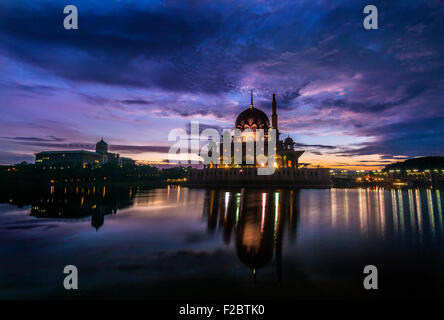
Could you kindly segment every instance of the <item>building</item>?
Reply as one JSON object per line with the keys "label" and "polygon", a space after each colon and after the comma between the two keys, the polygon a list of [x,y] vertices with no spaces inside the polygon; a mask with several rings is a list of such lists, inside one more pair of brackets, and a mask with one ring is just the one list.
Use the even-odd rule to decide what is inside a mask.
{"label": "building", "polygon": [[85,166],[88,165],[98,165],[106,163],[111,163],[122,166],[134,165],[135,161],[133,159],[122,157],[118,154],[108,152],[108,145],[102,138],[96,145],[95,152],[82,150],[66,151],[44,151],[36,154],[36,159],[34,163],[47,166],[58,166],[81,165]]}
{"label": "building", "polygon": [[[254,157],[249,165],[247,156],[248,140],[248,135],[243,135],[242,146],[242,165],[235,165],[232,158],[230,167],[244,167],[251,168],[265,166],[265,161],[260,159],[256,159],[256,142],[259,136],[256,136],[256,129],[264,129],[263,153],[268,158],[268,133],[271,128],[276,129],[277,136],[276,147],[276,162],[278,168],[298,168],[298,159],[305,152],[302,150],[295,150],[295,144],[292,138],[288,137],[283,141],[279,139],[280,133],[278,127],[278,122],[276,97],[273,93],[272,110],[272,121],[271,126],[267,115],[263,111],[253,106],[253,96],[251,93],[251,102],[250,107],[240,113],[236,119],[234,129],[238,129],[243,132],[248,129],[252,131],[253,149],[248,151],[253,151]],[[213,166],[219,168],[226,167],[223,163],[223,154],[224,150],[227,146],[221,144],[220,153],[221,157],[219,163]],[[233,156],[235,149],[234,138],[232,137],[230,148]],[[213,167],[212,163],[207,167]]]}
{"label": "building", "polygon": [[[216,185],[236,186],[241,185],[263,185],[314,187],[331,187],[329,169],[325,168],[308,169],[299,164],[299,159],[305,150],[295,150],[295,143],[290,136],[281,141],[278,126],[276,95],[273,93],[272,108],[272,118],[271,127],[268,116],[261,110],[255,107],[253,103],[253,96],[251,93],[251,105],[237,116],[234,128],[246,133],[246,136],[242,135],[242,142],[236,145],[233,134],[230,145],[220,144],[220,155],[218,163],[210,163],[204,166],[204,169],[190,169],[186,180],[189,186]],[[275,172],[271,175],[257,175],[257,168],[268,166],[266,159],[257,159],[257,154],[268,157],[269,129],[276,129],[276,145]],[[230,147],[232,156],[240,145],[242,149],[242,163],[235,163],[234,159],[224,159],[224,151]],[[257,129],[263,129],[263,137],[257,133]],[[262,152],[255,153],[257,148],[263,148]],[[257,139],[262,139],[260,145]],[[252,155],[247,157],[248,152]]]}

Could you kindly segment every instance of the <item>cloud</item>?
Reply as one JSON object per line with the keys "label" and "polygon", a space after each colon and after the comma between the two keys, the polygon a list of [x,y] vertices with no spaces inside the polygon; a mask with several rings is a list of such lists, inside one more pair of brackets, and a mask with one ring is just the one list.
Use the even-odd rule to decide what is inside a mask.
{"label": "cloud", "polygon": [[313,144],[295,143],[295,146],[298,147],[307,147],[312,148],[325,149],[334,150],[340,147],[328,145]]}
{"label": "cloud", "polygon": [[25,84],[14,82],[12,82],[8,84],[2,83],[0,83],[0,87],[1,89],[10,90],[14,90],[19,92],[23,95],[38,95],[47,96],[54,95],[57,88],[51,86],[38,84]]}
{"label": "cloud", "polygon": [[380,113],[390,108],[397,106],[403,105],[407,103],[418,96],[426,91],[427,87],[425,84],[416,83],[406,87],[402,96],[398,98],[393,100],[393,97],[387,97],[387,101],[368,103],[364,103],[360,102],[350,101],[346,99],[325,99],[319,107],[332,107],[336,108],[345,109],[355,112],[372,113]]}
{"label": "cloud", "polygon": [[[63,134],[65,144],[53,144],[53,141],[17,139],[22,145],[61,148],[83,147],[81,131],[88,131],[87,136],[101,136],[103,131],[121,132],[127,136],[135,136],[152,121],[168,128],[182,126],[187,121],[197,119],[207,122],[233,123],[237,113],[249,106],[249,90],[254,89],[255,105],[270,114],[272,92],[277,94],[280,130],[318,138],[319,144],[298,141],[300,147],[309,148],[314,154],[355,156],[378,154],[382,157],[441,154],[443,134],[437,117],[443,112],[444,77],[443,6],[441,1],[376,1],[380,14],[380,29],[371,33],[362,27],[362,1],[242,1],[168,1],[161,4],[142,1],[111,2],[105,9],[102,2],[75,0],[80,12],[79,29],[72,33],[62,28],[63,5],[48,1],[0,2],[0,64],[7,66],[0,76],[1,107],[7,117],[0,129],[0,136],[32,137],[39,126],[49,135],[57,135],[49,124],[57,122],[65,115],[63,127],[76,129]],[[340,147],[332,146],[331,136],[347,136],[366,143],[341,143]],[[144,146],[133,143],[133,153],[158,148],[154,142]],[[15,130],[24,122],[33,124],[34,129]],[[127,123],[136,124],[129,129]]]}
{"label": "cloud", "polygon": [[152,103],[152,102],[141,99],[128,99],[124,100],[119,100],[118,102],[129,105],[148,105]]}
{"label": "cloud", "polygon": [[444,141],[444,128],[442,125],[444,117],[430,118],[404,121],[374,128],[366,128],[363,132],[369,135],[375,136],[375,141],[366,144],[362,147],[345,151],[341,154],[346,156],[378,154],[392,157],[402,155],[409,157],[413,157],[419,155],[444,155],[444,150],[442,147],[442,141]]}
{"label": "cloud", "polygon": [[[117,5],[102,13],[84,8],[81,14],[81,24],[77,33],[67,33],[59,22],[63,6],[46,2],[42,2],[31,5],[4,3],[0,5],[0,27],[4,32],[5,41],[1,47],[3,53],[19,59],[24,62],[73,81],[90,82],[111,85],[122,85],[146,88],[152,86],[170,90],[208,91],[217,92],[226,85],[220,86],[224,79],[221,61],[214,60],[213,72],[206,66],[201,66],[209,72],[194,73],[193,69],[197,66],[197,60],[202,59],[209,63],[209,58],[203,57],[207,52],[197,47],[207,39],[217,35],[220,28],[220,19],[217,12],[207,11],[204,15],[197,11],[185,11],[178,8],[170,8],[166,11],[140,8],[127,4]],[[28,49],[32,47],[46,55],[36,55]],[[68,49],[69,55],[64,54]]]}
{"label": "cloud", "polygon": [[50,136],[46,138],[32,137],[1,137],[4,139],[16,141],[21,141],[40,142],[54,141],[57,142],[63,141],[66,139],[59,138],[52,136]]}
{"label": "cloud", "polygon": [[34,162],[34,156],[31,154],[4,151],[0,151],[0,165],[6,165],[19,163],[25,161],[29,162],[30,163]]}
{"label": "cloud", "polygon": [[151,152],[168,153],[170,146],[161,146],[143,145],[137,146],[139,145],[110,145],[109,149],[114,152],[133,153],[135,154],[147,152]]}

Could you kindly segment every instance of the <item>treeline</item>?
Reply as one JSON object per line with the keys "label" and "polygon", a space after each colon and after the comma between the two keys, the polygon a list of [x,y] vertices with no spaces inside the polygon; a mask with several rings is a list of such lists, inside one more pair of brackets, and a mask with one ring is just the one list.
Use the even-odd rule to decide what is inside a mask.
{"label": "treeline", "polygon": [[126,183],[144,183],[163,182],[169,179],[182,179],[186,177],[188,169],[183,167],[176,167],[165,169],[159,169],[153,166],[145,165],[140,166],[132,165],[122,167],[114,164],[104,164],[99,167],[91,165],[83,166],[79,165],[60,167],[46,167],[39,165],[23,163],[12,166],[0,166],[0,184],[4,187],[10,185],[30,184],[82,182],[89,183],[107,182]]}
{"label": "treeline", "polygon": [[436,169],[440,171],[444,169],[444,157],[436,156],[428,156],[426,157],[422,157],[410,159],[406,160],[402,162],[398,162],[390,164],[385,167],[384,171],[395,170],[399,169],[400,170],[411,170],[415,169],[420,170],[434,170]]}

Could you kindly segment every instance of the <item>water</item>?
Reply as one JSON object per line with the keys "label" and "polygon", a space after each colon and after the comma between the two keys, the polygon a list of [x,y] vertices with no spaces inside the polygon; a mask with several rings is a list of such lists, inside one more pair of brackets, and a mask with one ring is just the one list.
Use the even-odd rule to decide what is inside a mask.
{"label": "water", "polygon": [[[69,186],[23,192],[3,193],[0,208],[0,298],[69,298],[132,298],[155,299],[190,298],[319,298],[442,297],[444,254],[443,190],[324,189],[193,189],[173,187],[145,190],[127,187]],[[363,289],[363,267],[370,264],[378,266],[379,290],[371,292]],[[74,264],[79,269],[79,291],[63,289],[63,267]]]}

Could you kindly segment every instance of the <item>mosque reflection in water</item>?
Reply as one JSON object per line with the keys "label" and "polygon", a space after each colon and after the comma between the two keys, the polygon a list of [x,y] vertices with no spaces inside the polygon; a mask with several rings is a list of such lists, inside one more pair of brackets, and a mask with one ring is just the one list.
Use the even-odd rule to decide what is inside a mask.
{"label": "mosque reflection in water", "polygon": [[[105,269],[118,263],[116,274],[124,282],[131,278],[119,266],[129,261],[138,267],[140,279],[155,273],[159,283],[171,276],[164,266],[169,266],[185,282],[191,279],[215,279],[224,283],[220,287],[234,283],[243,289],[251,285],[285,290],[295,287],[312,289],[316,287],[330,289],[329,279],[340,277],[349,284],[362,282],[347,278],[349,273],[358,270],[361,277],[362,264],[372,263],[381,265],[394,280],[400,268],[410,268],[406,272],[444,279],[442,254],[444,247],[443,189],[330,189],[216,188],[210,189],[169,186],[162,188],[139,189],[135,187],[106,185],[59,185],[28,192],[16,192],[12,190],[0,194],[0,202],[11,204],[0,208],[0,237],[8,238],[11,248],[30,242],[33,246],[22,245],[32,251],[2,260],[15,263],[7,266],[11,271],[27,264],[29,257],[37,257],[35,279],[40,278],[42,268],[53,268],[65,257],[58,252],[74,254],[80,263],[96,267],[102,263]],[[418,291],[425,290],[428,282],[419,277],[415,283]],[[107,285],[114,277],[94,276],[101,285]],[[392,288],[402,288],[393,280]],[[48,251],[53,262],[47,263]],[[15,277],[20,278],[23,274],[16,272]],[[10,250],[10,255],[18,251]]]}
{"label": "mosque reflection in water", "polygon": [[114,215],[120,210],[137,207],[163,210],[169,207],[168,216],[175,215],[174,207],[181,208],[187,214],[177,216],[178,221],[184,219],[194,222],[196,211],[203,212],[210,232],[221,231],[223,241],[227,244],[234,240],[238,255],[254,271],[271,259],[274,254],[279,258],[284,233],[288,232],[287,241],[295,242],[297,230],[307,236],[324,239],[340,234],[347,234],[349,239],[407,241],[412,244],[423,245],[429,242],[444,243],[444,226],[442,190],[436,189],[410,189],[406,190],[386,189],[267,189],[254,188],[222,189],[190,189],[177,186],[144,190],[133,186],[91,185],[92,186],[67,185],[22,192],[7,191],[0,194],[0,203],[7,203],[18,207],[31,206],[30,215],[37,218],[91,220],[91,225],[97,230],[103,226],[106,215]]}
{"label": "mosque reflection in water", "polygon": [[[282,251],[285,246],[284,239],[293,245],[297,237],[296,232],[301,233],[307,246],[313,243],[313,250],[324,250],[323,246],[329,246],[330,253],[341,248],[334,244],[345,236],[348,242],[358,244],[370,243],[374,245],[381,243],[399,248],[421,249],[435,247],[443,248],[444,242],[444,221],[443,217],[441,191],[429,189],[390,190],[380,189],[288,189],[272,190],[249,189],[229,190],[217,189],[205,191],[204,216],[207,222],[208,230],[213,233],[219,231],[225,244],[229,245],[232,240],[239,259],[250,268],[255,278],[257,270],[271,262],[275,263],[278,284],[282,279]],[[320,247],[315,246],[319,241],[325,244]]]}
{"label": "mosque reflection in water", "polygon": [[210,190],[206,191],[204,206],[204,215],[207,219],[209,232],[215,232],[218,228],[222,231],[224,243],[229,245],[231,240],[234,239],[237,254],[240,260],[251,269],[254,279],[256,279],[256,273],[258,269],[266,265],[275,258],[278,285],[282,278],[282,246],[284,230],[289,230],[292,234],[291,238],[295,239],[298,220],[299,190],[290,190],[262,191],[255,189],[241,189],[237,191]]}

